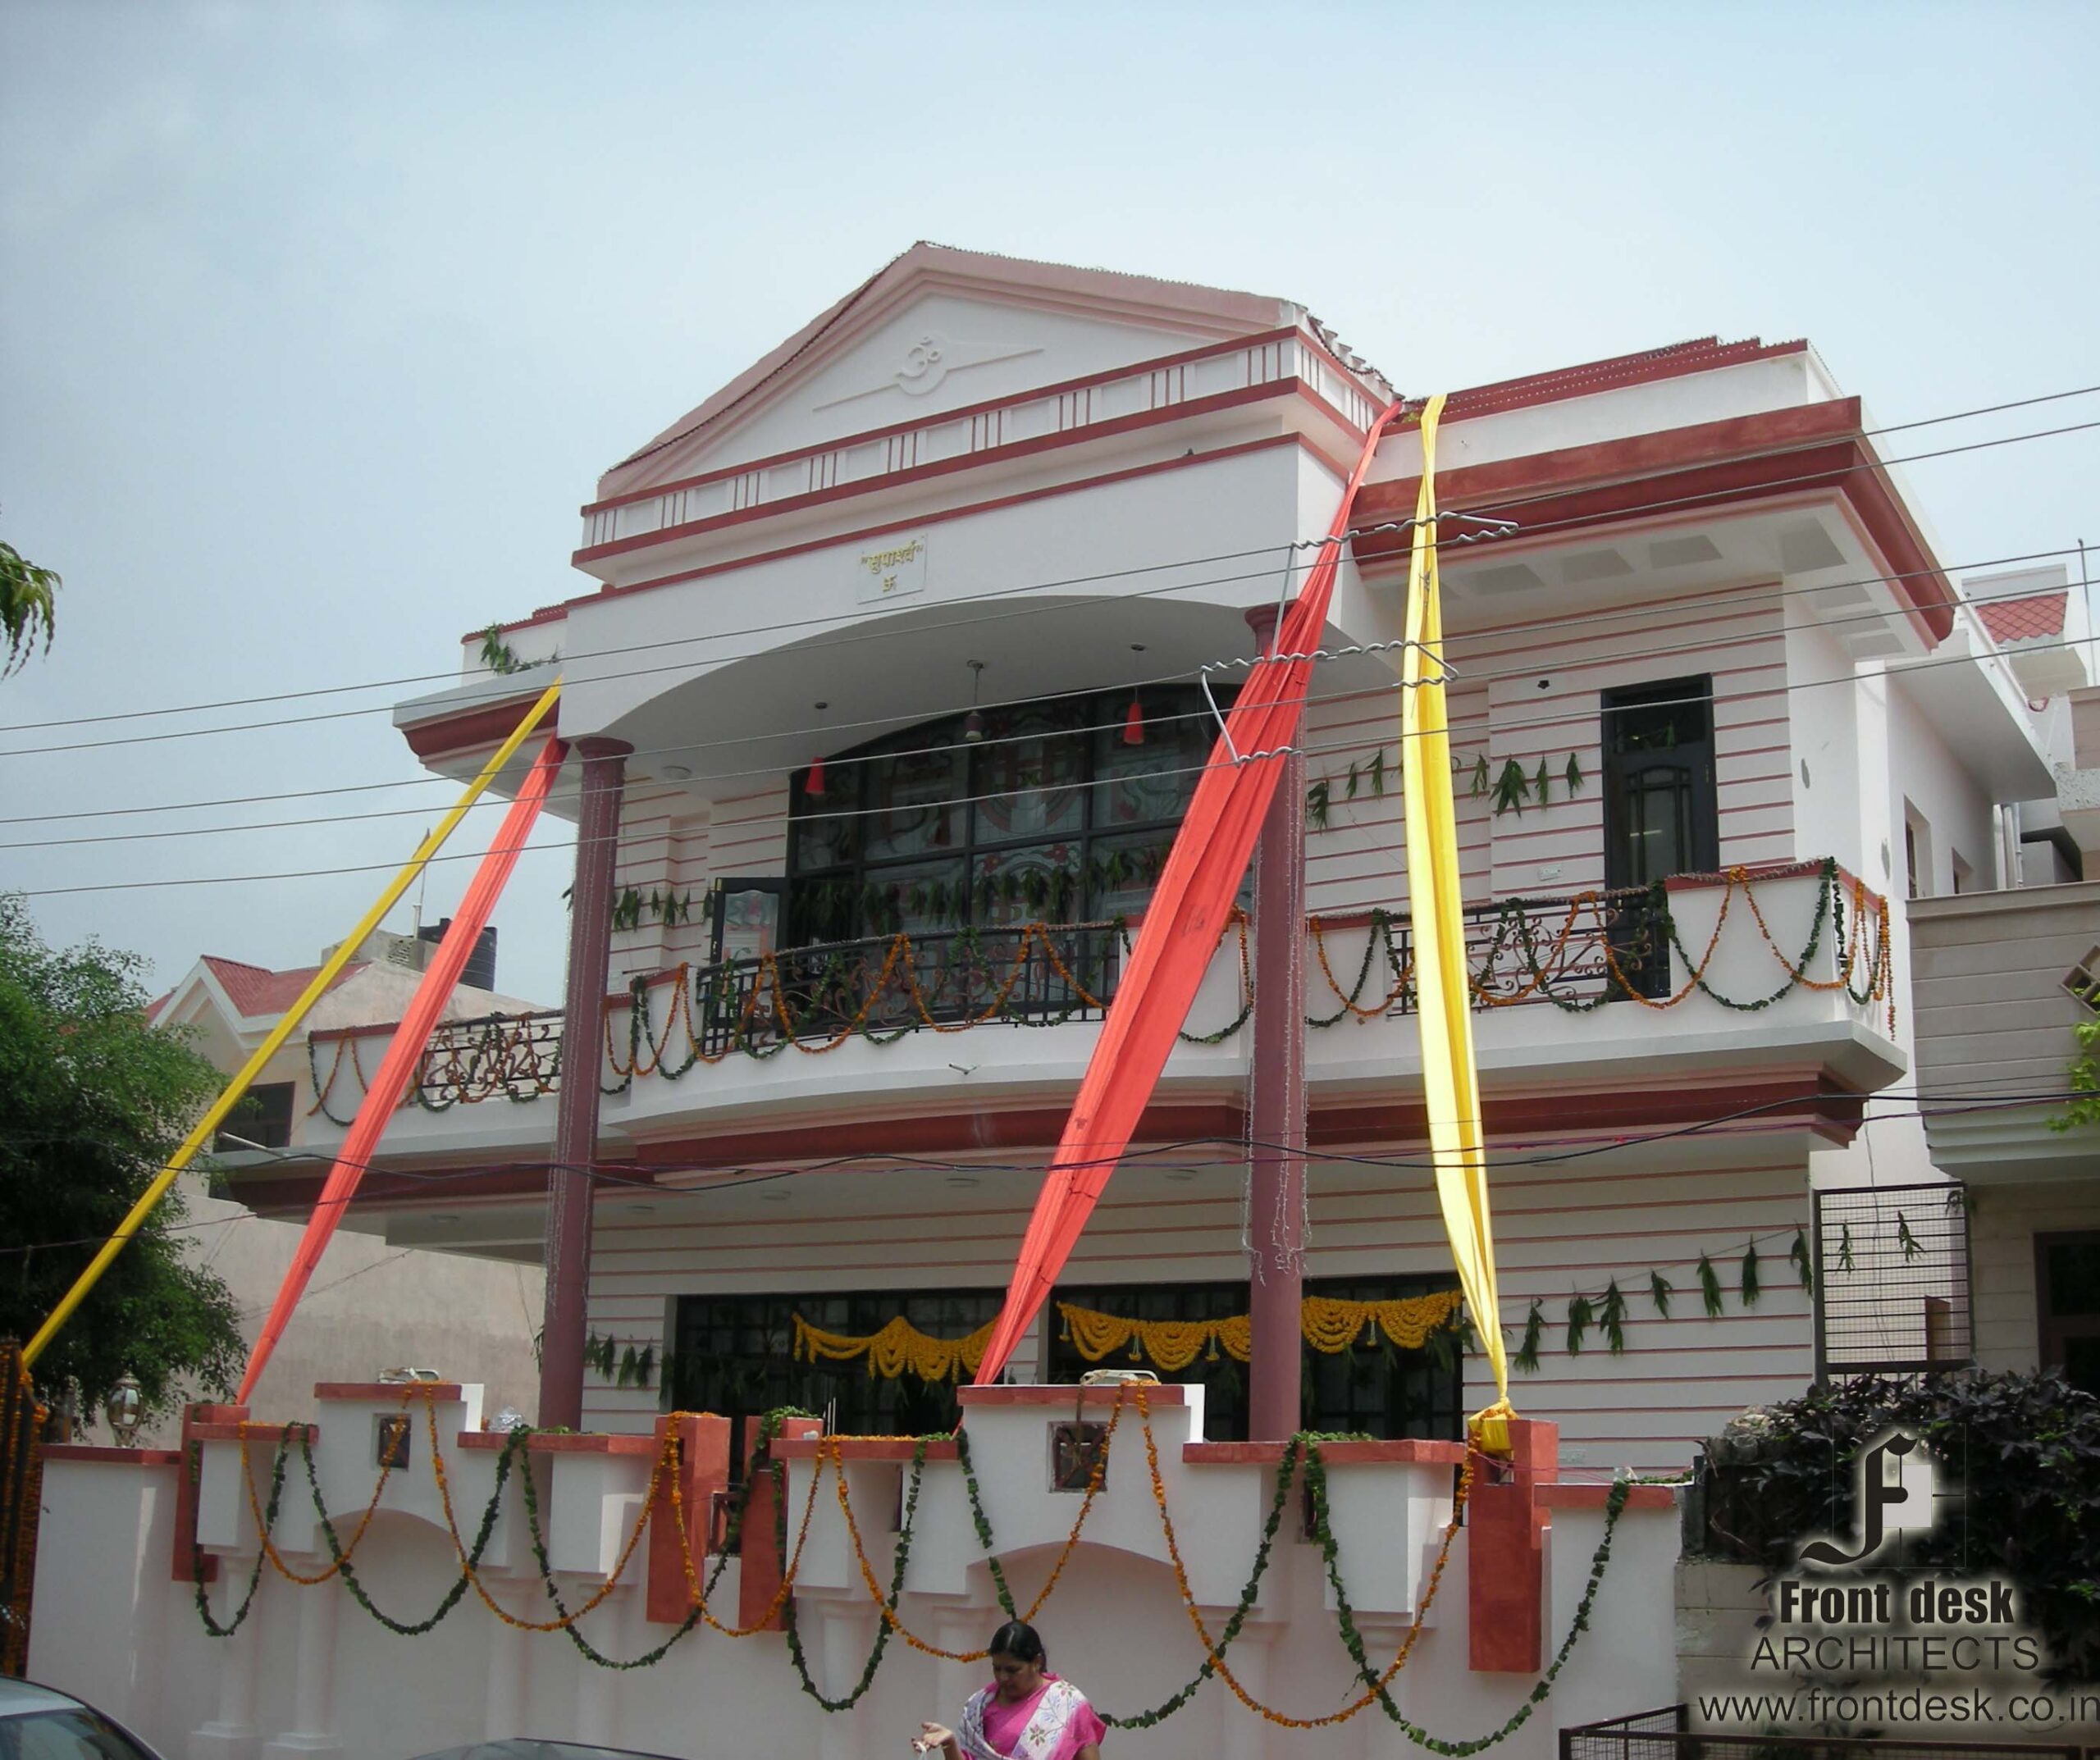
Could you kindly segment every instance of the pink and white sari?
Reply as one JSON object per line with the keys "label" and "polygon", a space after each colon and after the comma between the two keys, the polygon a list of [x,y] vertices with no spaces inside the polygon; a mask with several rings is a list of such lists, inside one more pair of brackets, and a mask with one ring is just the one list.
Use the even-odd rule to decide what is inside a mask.
{"label": "pink and white sari", "polygon": [[966,1703],[957,1735],[959,1745],[969,1760],[1071,1760],[1084,1745],[1100,1743],[1107,1729],[1081,1692],[1069,1682],[1049,1675],[1040,1689],[1025,1701],[1009,1702],[1000,1698],[996,1685],[987,1685]]}

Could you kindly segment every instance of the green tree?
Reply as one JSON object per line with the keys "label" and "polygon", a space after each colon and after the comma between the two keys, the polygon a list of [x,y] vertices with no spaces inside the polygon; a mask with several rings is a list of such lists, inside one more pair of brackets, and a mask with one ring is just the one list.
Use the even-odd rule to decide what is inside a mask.
{"label": "green tree", "polygon": [[44,651],[48,652],[55,631],[55,596],[62,581],[57,572],[28,562],[11,545],[0,541],[0,679],[24,666],[36,647],[39,633]]}
{"label": "green tree", "polygon": [[[0,1334],[31,1338],[221,1085],[218,1073],[177,1034],[148,1026],[139,958],[91,942],[62,951],[44,944],[20,897],[0,896]],[[245,1356],[235,1302],[223,1282],[194,1261],[179,1190],[168,1194],[34,1365],[41,1394],[59,1399],[70,1391],[91,1412],[127,1370],[138,1378],[149,1411],[163,1411],[194,1391],[229,1392]]]}

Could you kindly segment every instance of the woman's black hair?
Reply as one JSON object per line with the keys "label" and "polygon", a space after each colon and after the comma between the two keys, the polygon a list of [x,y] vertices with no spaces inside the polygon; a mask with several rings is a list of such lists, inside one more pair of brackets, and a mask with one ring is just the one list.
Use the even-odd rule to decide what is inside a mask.
{"label": "woman's black hair", "polygon": [[992,1655],[1006,1655],[1022,1662],[1039,1662],[1044,1659],[1045,1649],[1041,1638],[1031,1625],[1017,1620],[1009,1621],[996,1631],[986,1648]]}

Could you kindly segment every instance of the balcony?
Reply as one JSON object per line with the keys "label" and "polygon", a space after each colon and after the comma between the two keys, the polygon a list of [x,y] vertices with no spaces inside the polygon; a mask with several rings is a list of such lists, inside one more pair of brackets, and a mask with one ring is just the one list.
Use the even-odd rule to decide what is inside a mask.
{"label": "balcony", "polygon": [[[642,1140],[792,1112],[798,1125],[913,1107],[948,1113],[1062,1106],[1084,1069],[1102,1013],[1116,992],[1134,929],[1112,923],[1023,924],[848,942],[659,973],[613,1001],[598,1063],[607,1132]],[[1678,878],[1649,891],[1485,901],[1466,913],[1480,1064],[1487,1092],[1646,1089],[1708,1078],[1783,1074],[1851,1092],[1872,1092],[1902,1072],[1885,908],[1880,900],[1827,861]],[[1412,940],[1405,917],[1378,911],[1308,919],[1308,1069],[1316,1103],[1363,1094],[1402,1099],[1419,1081]],[[545,1139],[567,1050],[559,1011],[441,1027],[422,1058],[411,1112],[389,1131],[389,1148],[454,1151]],[[1236,919],[1210,965],[1162,1083],[1161,1099],[1235,1100],[1244,1092],[1255,986],[1249,925]],[[310,1047],[320,1125],[347,1125],[390,1028],[315,1034]],[[329,1131],[308,1128],[309,1147],[325,1147]]]}
{"label": "balcony", "polygon": [[1937,1165],[1973,1183],[2089,1175],[2094,1168],[2093,1138],[2090,1131],[2054,1132],[2048,1121],[2063,1110],[2060,1099],[2020,1097],[2061,1096],[2076,1047],[2072,1028],[2095,1017],[2092,1003],[2076,993],[2100,973],[2100,881],[1913,901],[1908,905],[1915,980],[1918,1087],[1927,1103],[1927,1136]]}

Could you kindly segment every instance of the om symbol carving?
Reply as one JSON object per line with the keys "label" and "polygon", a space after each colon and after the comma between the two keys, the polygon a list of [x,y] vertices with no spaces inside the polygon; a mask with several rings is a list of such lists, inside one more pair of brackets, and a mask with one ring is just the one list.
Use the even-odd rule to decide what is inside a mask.
{"label": "om symbol carving", "polygon": [[945,378],[947,368],[943,362],[943,352],[936,336],[929,333],[907,351],[904,364],[895,375],[897,388],[910,395],[923,395],[934,390]]}

